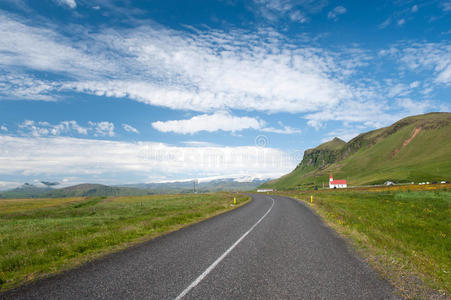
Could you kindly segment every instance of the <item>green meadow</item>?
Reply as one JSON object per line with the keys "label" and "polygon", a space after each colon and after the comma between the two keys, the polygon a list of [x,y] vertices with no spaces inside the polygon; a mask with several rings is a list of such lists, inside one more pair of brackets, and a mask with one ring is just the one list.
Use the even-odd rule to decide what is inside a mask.
{"label": "green meadow", "polygon": [[[387,188],[332,190],[286,192],[280,193],[304,201],[314,209],[331,227],[351,241],[358,250],[382,275],[390,280],[406,298],[426,298],[451,295],[451,190],[448,184],[435,186],[411,186]],[[310,202],[310,196],[313,196],[313,203]]]}
{"label": "green meadow", "polygon": [[154,195],[150,196],[73,198],[45,199],[16,199],[0,200],[0,291],[77,266],[85,262],[172,231],[232,209],[233,197],[237,197],[239,206],[250,200],[248,196],[226,193],[206,194]]}

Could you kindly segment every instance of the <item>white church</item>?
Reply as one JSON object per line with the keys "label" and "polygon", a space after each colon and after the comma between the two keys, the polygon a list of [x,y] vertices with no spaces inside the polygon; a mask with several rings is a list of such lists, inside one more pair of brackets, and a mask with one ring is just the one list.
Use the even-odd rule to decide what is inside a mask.
{"label": "white church", "polygon": [[332,174],[332,172],[330,175],[329,186],[331,189],[342,188],[347,188],[347,181],[345,180],[334,180]]}

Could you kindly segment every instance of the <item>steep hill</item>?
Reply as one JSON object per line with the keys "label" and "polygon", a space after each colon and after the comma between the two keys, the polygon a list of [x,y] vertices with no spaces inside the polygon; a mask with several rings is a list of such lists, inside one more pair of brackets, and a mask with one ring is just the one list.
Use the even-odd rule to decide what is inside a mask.
{"label": "steep hill", "polygon": [[328,173],[333,173],[335,179],[348,179],[348,185],[359,185],[383,183],[388,180],[398,182],[409,182],[451,180],[451,113],[429,113],[429,114],[414,116],[403,119],[388,127],[361,134],[347,143],[336,138],[315,148],[306,150],[302,161],[295,170],[279,179],[266,183],[261,187],[274,187],[279,189],[306,188],[328,184]]}

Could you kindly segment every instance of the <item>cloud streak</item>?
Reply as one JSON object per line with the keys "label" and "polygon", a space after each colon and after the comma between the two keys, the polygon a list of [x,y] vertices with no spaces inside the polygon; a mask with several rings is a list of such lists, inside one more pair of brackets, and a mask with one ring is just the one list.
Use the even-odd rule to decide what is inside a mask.
{"label": "cloud streak", "polygon": [[347,11],[348,10],[344,7],[342,6],[338,6],[336,7],[328,13],[328,18],[336,21],[338,20],[338,16],[346,13]]}
{"label": "cloud streak", "polygon": [[220,130],[234,132],[246,129],[259,129],[263,126],[263,122],[254,118],[246,117],[239,117],[233,116],[226,112],[218,112],[210,115],[206,114],[195,116],[190,119],[184,120],[174,120],[162,122],[162,121],[153,122],[152,126],[156,129],[162,132],[171,132],[183,134],[191,134],[203,131],[210,132],[215,132]]}
{"label": "cloud streak", "polygon": [[226,176],[232,174],[282,174],[291,170],[298,163],[299,157],[274,148],[252,147],[227,147],[196,145],[195,147],[177,147],[159,143],[145,142],[133,143],[65,137],[15,137],[0,134],[0,174],[6,175],[39,176],[58,178],[78,176],[88,181],[107,180],[113,183],[122,183],[125,175],[136,180],[151,181],[158,179],[177,179],[213,176]]}
{"label": "cloud streak", "polygon": [[132,126],[128,124],[122,124],[122,126],[125,131],[134,133],[139,134],[139,131],[135,128]]}
{"label": "cloud streak", "polygon": [[284,126],[280,122],[281,128],[267,127],[265,121],[256,118],[248,117],[240,117],[234,116],[227,112],[217,112],[213,114],[208,114],[198,115],[186,120],[172,120],[163,122],[161,121],[153,122],[152,126],[159,131],[164,132],[172,132],[182,134],[192,134],[204,131],[207,132],[215,132],[220,130],[224,131],[235,132],[250,129],[267,132],[282,134],[289,134],[300,133],[300,130],[288,126]]}

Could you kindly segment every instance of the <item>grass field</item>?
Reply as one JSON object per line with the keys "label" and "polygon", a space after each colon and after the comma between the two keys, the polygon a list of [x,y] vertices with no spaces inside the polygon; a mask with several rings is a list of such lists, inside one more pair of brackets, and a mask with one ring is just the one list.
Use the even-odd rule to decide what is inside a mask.
{"label": "grass field", "polygon": [[[450,185],[431,185],[427,186],[409,185],[400,187],[336,190],[281,192],[281,194],[296,198],[305,201],[321,215],[326,222],[338,232],[351,240],[358,250],[382,275],[390,280],[406,298],[451,297],[451,190]],[[313,203],[310,203],[310,195],[313,195]]]}
{"label": "grass field", "polygon": [[136,243],[144,241],[231,209],[233,197],[237,197],[239,206],[249,200],[248,196],[226,193],[209,194],[157,195],[152,196],[76,198],[52,199],[22,199],[0,200],[0,292],[22,283],[76,266],[105,254],[119,250]]}

